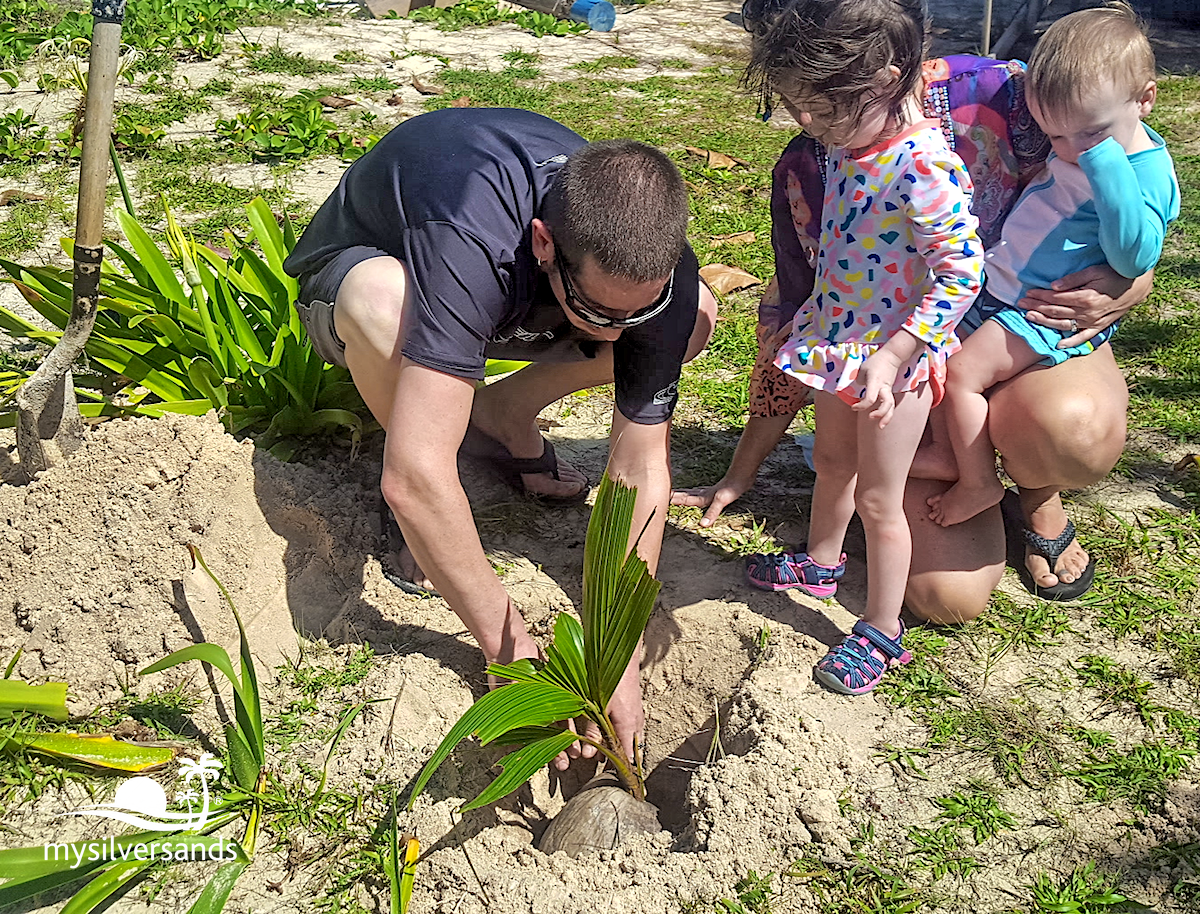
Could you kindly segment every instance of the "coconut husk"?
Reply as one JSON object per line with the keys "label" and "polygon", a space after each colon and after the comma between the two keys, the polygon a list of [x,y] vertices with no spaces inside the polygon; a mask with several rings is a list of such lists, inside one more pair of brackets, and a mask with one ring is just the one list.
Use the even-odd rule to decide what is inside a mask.
{"label": "coconut husk", "polygon": [[638,800],[621,787],[619,779],[612,772],[602,772],[590,781],[567,803],[543,834],[538,846],[543,853],[552,854],[560,851],[574,857],[586,852],[612,849],[634,835],[654,834],[661,830],[657,808],[646,801]]}

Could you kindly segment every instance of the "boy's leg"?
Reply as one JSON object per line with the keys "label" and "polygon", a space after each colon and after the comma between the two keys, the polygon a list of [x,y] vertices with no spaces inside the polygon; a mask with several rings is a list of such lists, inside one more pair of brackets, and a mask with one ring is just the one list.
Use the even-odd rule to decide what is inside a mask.
{"label": "boy's leg", "polygon": [[[1035,533],[1054,540],[1066,527],[1067,517],[1057,493],[1063,489],[1082,489],[1107,476],[1124,450],[1128,391],[1110,346],[1105,345],[1085,356],[1072,358],[1052,368],[1027,372],[998,386],[989,399],[990,429],[1007,473],[1021,489],[1025,524]],[[1040,555],[1027,555],[1026,563],[1039,587],[1076,581],[1088,565],[1089,557],[1077,542],[1073,542],[1056,562],[1057,573]]]}
{"label": "boy's leg", "polygon": [[857,417],[858,475],[854,501],[866,534],[868,574],[868,596],[864,620],[894,639],[900,634],[899,618],[909,572],[912,546],[909,524],[904,512],[904,497],[909,467],[924,429],[932,400],[932,391],[926,383],[916,391],[897,394],[894,418],[884,429],[864,415]]}
{"label": "boy's leg", "polygon": [[929,499],[930,518],[944,527],[958,524],[999,503],[1005,491],[995,472],[995,449],[988,431],[988,403],[983,392],[1036,364],[1041,358],[1023,340],[1008,332],[997,322],[988,320],[966,339],[961,350],[950,359],[945,400],[948,434],[958,469],[958,479],[950,489]]}

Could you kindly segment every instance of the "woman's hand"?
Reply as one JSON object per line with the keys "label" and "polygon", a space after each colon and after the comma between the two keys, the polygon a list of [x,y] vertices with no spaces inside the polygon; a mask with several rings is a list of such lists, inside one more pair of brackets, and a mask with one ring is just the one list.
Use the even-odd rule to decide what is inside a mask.
{"label": "woman's hand", "polygon": [[1152,285],[1153,271],[1135,279],[1123,277],[1106,264],[1099,264],[1069,275],[1053,283],[1050,290],[1031,290],[1015,304],[1026,311],[1026,315],[1032,323],[1072,334],[1057,345],[1061,349],[1077,346],[1093,337],[1119,319],[1148,296]]}

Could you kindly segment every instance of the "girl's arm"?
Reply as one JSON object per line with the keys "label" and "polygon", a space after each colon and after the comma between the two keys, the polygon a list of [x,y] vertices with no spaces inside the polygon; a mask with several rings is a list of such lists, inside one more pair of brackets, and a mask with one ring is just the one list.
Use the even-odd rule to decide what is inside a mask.
{"label": "girl's arm", "polygon": [[957,156],[914,149],[916,177],[906,198],[905,214],[913,228],[915,245],[935,278],[932,287],[903,326],[912,335],[932,346],[943,348],[954,341],[953,331],[980,291],[983,266],[983,249],[977,234],[978,222],[968,209],[973,186],[965,167]]}
{"label": "girl's arm", "polygon": [[1094,204],[1099,221],[1099,241],[1107,262],[1120,275],[1132,279],[1152,269],[1160,257],[1167,224],[1178,216],[1180,203],[1177,185],[1169,157],[1161,150],[1161,167],[1152,168],[1148,163],[1143,173],[1134,168],[1122,146],[1110,137],[1080,155],[1078,161],[1091,186]]}

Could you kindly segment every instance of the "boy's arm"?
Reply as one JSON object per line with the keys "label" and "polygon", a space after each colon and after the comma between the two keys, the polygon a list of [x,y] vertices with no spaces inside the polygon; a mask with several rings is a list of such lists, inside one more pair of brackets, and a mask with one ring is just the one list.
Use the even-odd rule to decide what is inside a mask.
{"label": "boy's arm", "polygon": [[1121,145],[1111,137],[1079,155],[1078,163],[1089,181],[1099,222],[1099,240],[1107,262],[1113,269],[1126,278],[1135,278],[1152,269],[1161,255],[1167,224],[1178,215],[1179,201],[1168,159],[1164,156],[1168,172],[1162,176],[1164,193],[1142,187],[1138,174]]}

